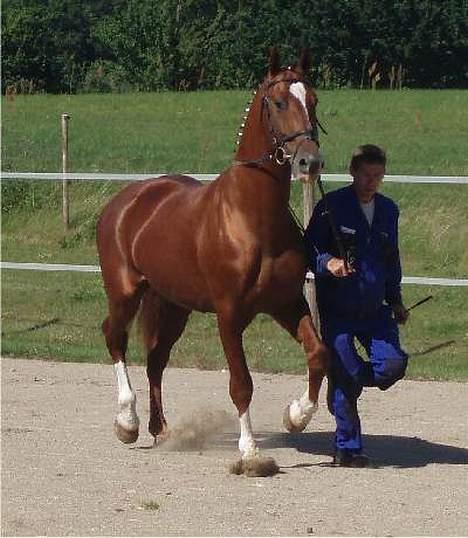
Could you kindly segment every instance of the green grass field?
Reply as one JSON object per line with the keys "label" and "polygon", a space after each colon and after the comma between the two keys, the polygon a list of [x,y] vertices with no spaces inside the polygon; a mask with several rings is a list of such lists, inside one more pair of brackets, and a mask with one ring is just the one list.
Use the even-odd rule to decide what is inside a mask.
{"label": "green grass field", "polygon": [[[99,275],[67,273],[50,273],[23,271],[5,271],[3,275],[3,353],[8,356],[37,357],[68,361],[110,362],[100,330],[100,325],[106,314],[106,302]],[[468,300],[468,291],[449,288],[411,286],[405,286],[405,296],[409,304],[430,293],[434,294],[435,300],[414,311],[411,319],[402,330],[402,340],[407,351],[415,356],[410,361],[409,376],[413,378],[467,380],[468,376],[466,351],[468,340],[466,329],[468,320],[464,308]],[[300,347],[266,316],[260,315],[248,329],[244,339],[250,368],[260,371],[300,373],[305,372],[305,360]],[[226,364],[218,337],[214,315],[194,313],[183,336],[176,346],[171,359],[171,365],[215,369],[225,368]],[[143,352],[136,329],[130,341],[129,358],[133,363],[144,364]],[[422,355],[417,355],[440,345],[444,347]]]}
{"label": "green grass field", "polygon": [[[60,114],[70,112],[70,147],[72,171],[98,172],[216,172],[226,167],[232,159],[237,133],[250,93],[242,91],[220,91],[215,92],[181,93],[111,94],[60,96],[47,95],[19,96],[12,102],[3,100],[3,127],[2,170],[45,171],[61,171]],[[319,91],[318,115],[328,132],[328,136],[322,135],[322,147],[326,161],[326,172],[345,172],[354,146],[370,141],[385,146],[389,155],[388,174],[468,175],[468,161],[466,157],[466,126],[468,122],[468,92],[461,90],[363,91],[361,90]]]}
{"label": "green grass field", "polygon": [[[183,171],[212,172],[225,168],[232,159],[238,125],[249,96],[246,92],[185,93],[16,97],[15,102],[3,102],[2,170],[59,171],[61,159],[60,140],[60,113],[67,111],[73,116],[70,125],[72,171],[143,172]],[[350,153],[357,144],[371,141],[382,144],[389,153],[388,173],[415,174],[468,175],[465,126],[468,122],[468,91],[425,91],[381,92],[337,91],[320,93],[320,116],[330,135],[321,137],[327,172],[344,172]],[[4,355],[87,361],[109,361],[99,329],[106,306],[99,275],[70,273],[66,274],[5,270],[2,274],[2,346]],[[79,182],[71,187],[72,228],[64,234],[60,219],[60,184],[3,185],[2,260],[97,264],[94,242],[94,224],[101,207],[122,184],[103,182]],[[468,187],[452,185],[387,185],[382,190],[401,206],[400,231],[404,275],[468,278]],[[436,299],[414,311],[411,321],[401,332],[407,351],[414,354],[409,375],[416,378],[468,379],[468,288],[421,287],[412,285],[403,287],[407,305],[432,292]],[[303,372],[305,367],[301,349],[266,317],[260,315],[248,330],[245,341],[251,368],[270,371]],[[216,368],[225,367],[213,316],[194,314],[171,360],[171,365]],[[301,186],[293,185],[292,204],[301,216]],[[142,352],[135,337],[129,351],[131,360],[142,362]],[[452,344],[418,356],[422,352],[453,340]],[[24,203],[15,206],[20,196]],[[339,187],[329,183],[328,189]]]}

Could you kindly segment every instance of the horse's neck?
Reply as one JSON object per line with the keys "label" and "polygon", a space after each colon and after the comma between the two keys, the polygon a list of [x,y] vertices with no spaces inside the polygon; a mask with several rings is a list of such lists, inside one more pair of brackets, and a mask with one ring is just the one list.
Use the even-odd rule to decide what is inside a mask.
{"label": "horse's neck", "polygon": [[257,92],[252,102],[244,125],[242,134],[238,143],[238,148],[235,157],[236,161],[255,161],[264,157],[273,151],[273,145],[271,135],[268,131],[268,127],[264,124],[264,120],[262,116],[262,98],[260,92]]}
{"label": "horse's neck", "polygon": [[[236,161],[257,161],[260,159],[265,159],[274,152],[275,149],[271,127],[262,103],[262,90],[255,92],[254,98],[248,110],[249,112],[242,130],[242,134],[238,142],[238,148],[235,157]],[[285,167],[278,167],[274,161],[264,160],[261,165],[267,168],[276,168],[275,172],[280,175],[284,175]]]}
{"label": "horse's neck", "polygon": [[235,188],[241,191],[245,191],[245,196],[253,197],[257,204],[268,205],[268,211],[279,211],[283,208],[287,210],[290,193],[290,180],[291,170],[289,164],[280,166],[272,155],[275,149],[272,135],[268,121],[263,113],[261,92],[257,92],[251,105],[235,157],[235,163],[233,169],[236,184]]}

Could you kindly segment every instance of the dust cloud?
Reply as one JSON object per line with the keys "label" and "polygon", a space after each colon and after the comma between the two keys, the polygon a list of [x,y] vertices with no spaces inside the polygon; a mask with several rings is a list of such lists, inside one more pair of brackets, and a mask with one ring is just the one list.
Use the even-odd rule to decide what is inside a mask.
{"label": "dust cloud", "polygon": [[216,435],[223,433],[227,430],[236,428],[237,422],[233,416],[226,411],[201,409],[193,412],[189,415],[184,416],[170,428],[170,435],[160,446],[163,450],[174,451],[198,451],[207,447]]}

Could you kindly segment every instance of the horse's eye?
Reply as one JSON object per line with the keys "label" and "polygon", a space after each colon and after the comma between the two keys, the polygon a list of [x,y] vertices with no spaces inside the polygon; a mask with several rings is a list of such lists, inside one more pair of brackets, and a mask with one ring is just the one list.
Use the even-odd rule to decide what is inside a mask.
{"label": "horse's eye", "polygon": [[284,100],[276,100],[275,102],[275,106],[280,110],[285,110],[287,107],[287,102]]}

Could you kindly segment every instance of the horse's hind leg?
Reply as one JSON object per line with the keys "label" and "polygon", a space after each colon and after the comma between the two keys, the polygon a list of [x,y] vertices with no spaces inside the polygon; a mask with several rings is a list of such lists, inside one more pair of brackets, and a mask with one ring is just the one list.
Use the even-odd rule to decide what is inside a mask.
{"label": "horse's hind leg", "polygon": [[162,376],[169,359],[172,347],[181,335],[186,325],[190,311],[178,306],[163,299],[149,288],[143,298],[140,316],[140,323],[143,329],[144,338],[147,351],[147,374],[149,383],[150,401],[150,417],[148,427],[149,431],[157,444],[158,438],[164,440],[168,434],[167,423],[164,414],[162,400]]}
{"label": "horse's hind leg", "polygon": [[114,363],[118,386],[118,400],[119,410],[114,423],[115,432],[119,440],[125,443],[133,443],[138,439],[139,421],[136,411],[136,395],[131,386],[126,365],[125,355],[127,350],[128,338],[128,329],[138,309],[144,288],[144,284],[135,278],[132,286],[129,279],[126,283],[126,288],[114,278],[112,282],[106,281],[106,288],[108,295],[109,314],[103,323],[102,328],[106,341],[107,347]]}
{"label": "horse's hind leg", "polygon": [[273,315],[274,319],[292,335],[297,341],[303,345],[307,358],[309,378],[308,387],[302,396],[287,406],[283,418],[283,422],[286,429],[291,432],[299,432],[305,428],[318,408],[318,397],[323,378],[327,374],[329,359],[329,352],[327,348],[321,341],[314,326],[307,303],[303,297],[297,304]]}

